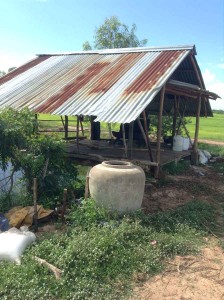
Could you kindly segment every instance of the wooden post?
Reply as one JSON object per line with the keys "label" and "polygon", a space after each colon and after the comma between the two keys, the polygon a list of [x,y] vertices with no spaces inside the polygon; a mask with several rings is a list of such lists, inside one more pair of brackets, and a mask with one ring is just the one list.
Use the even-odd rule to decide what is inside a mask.
{"label": "wooden post", "polygon": [[62,207],[61,218],[64,222],[65,218],[64,216],[65,216],[66,207],[67,203],[67,189],[64,189],[63,194],[63,200]]}
{"label": "wooden post", "polygon": [[[143,116],[144,124],[144,128],[146,130],[143,130],[145,134],[147,148],[148,150],[150,161],[153,162],[153,158],[151,149],[150,144],[150,142],[148,134],[148,130],[147,121],[145,109],[142,114]],[[143,128],[141,123],[139,119],[138,120],[138,125],[140,126],[140,130],[142,130]]]}
{"label": "wooden post", "polygon": [[198,146],[198,142],[199,126],[200,117],[201,105],[201,96],[199,96],[198,101],[198,105],[196,118],[196,122],[195,133],[193,149],[192,163],[197,165],[198,163],[198,152],[197,154]]}
{"label": "wooden post", "polygon": [[84,130],[82,120],[83,122],[83,118],[82,117],[79,121],[80,123],[82,134],[83,138],[84,136]]}
{"label": "wooden post", "polygon": [[175,94],[173,109],[174,107],[173,121],[172,136],[173,138],[176,134],[176,130],[177,118],[177,98]]}
{"label": "wooden post", "polygon": [[125,130],[123,122],[122,125],[122,133],[124,146],[125,152],[125,156],[127,159],[128,156],[128,154],[127,151],[128,153],[126,140],[125,134]]}
{"label": "wooden post", "polygon": [[79,153],[79,117],[77,114],[77,119],[76,134],[76,143],[78,151]]}
{"label": "wooden post", "polygon": [[162,123],[162,119],[163,107],[164,101],[165,89],[165,85],[164,85],[161,91],[160,98],[159,109],[158,120],[157,137],[157,141],[156,158],[156,162],[158,163],[158,167],[156,167],[154,176],[156,177],[154,178],[158,178],[160,165],[160,155],[161,141]]}
{"label": "wooden post", "polygon": [[33,217],[34,225],[34,231],[37,232],[38,230],[38,219],[37,204],[37,178],[34,178],[33,181],[33,193],[34,209],[34,213]]}
{"label": "wooden post", "polygon": [[129,122],[129,131],[128,142],[128,146],[129,158],[132,159],[133,155],[133,131],[134,123],[133,120],[130,124]]}
{"label": "wooden post", "polygon": [[90,119],[91,124],[90,133],[90,139],[93,140],[100,140],[100,122],[94,122],[94,121],[96,118],[96,116],[91,116]]}
{"label": "wooden post", "polygon": [[68,116],[65,116],[65,121],[64,125],[65,131],[65,140],[69,139],[68,138]]}

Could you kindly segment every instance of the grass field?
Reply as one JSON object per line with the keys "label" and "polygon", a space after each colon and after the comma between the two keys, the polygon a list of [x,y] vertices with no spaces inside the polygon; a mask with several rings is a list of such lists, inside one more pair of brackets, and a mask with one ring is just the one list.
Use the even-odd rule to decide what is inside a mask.
{"label": "grass field", "polygon": [[[213,117],[204,118],[204,117],[200,119],[200,124],[199,139],[203,139],[216,141],[220,141],[224,142],[224,114],[219,114],[215,113]],[[39,117],[40,123],[40,127],[41,129],[48,128],[56,128],[61,127],[62,131],[63,130],[63,126],[61,121],[61,117],[56,115],[42,114],[40,114]],[[187,128],[189,131],[192,138],[194,137],[195,125],[195,118],[191,118],[192,123],[188,124],[187,123]],[[69,126],[76,126],[76,117],[72,116],[70,117],[69,118]],[[112,126],[113,130],[119,130],[119,128],[118,124],[113,124]],[[101,127],[103,130],[107,130],[107,125],[104,123],[102,123]],[[88,127],[88,123],[83,123],[84,127]],[[53,121],[47,121],[49,120],[55,120]]]}
{"label": "grass field", "polygon": [[[204,139],[216,141],[224,141],[224,114],[214,114],[214,117],[202,118],[200,120],[200,124],[199,139]],[[192,123],[191,124],[187,124],[187,127],[192,138],[194,136],[195,124],[195,118],[191,118]]]}

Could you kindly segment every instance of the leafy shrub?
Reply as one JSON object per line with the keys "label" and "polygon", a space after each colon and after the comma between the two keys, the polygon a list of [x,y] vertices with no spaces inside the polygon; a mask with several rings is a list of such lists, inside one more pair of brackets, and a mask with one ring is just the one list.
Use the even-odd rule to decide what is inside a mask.
{"label": "leafy shrub", "polygon": [[[12,165],[12,174],[16,171],[21,170],[24,174],[24,179],[28,190],[23,192],[24,198],[29,199],[32,197],[32,192],[33,178],[36,177],[38,181],[38,203],[44,203],[46,198],[48,203],[55,202],[60,197],[62,197],[63,189],[66,188],[72,191],[77,174],[76,168],[72,162],[65,157],[64,142],[60,140],[55,136],[41,136],[37,135],[37,125],[35,115],[27,109],[25,109],[19,112],[11,108],[3,110],[0,114],[0,165],[4,170],[7,166],[7,163],[10,161]],[[10,194],[12,190],[13,181],[5,198],[9,199],[13,196]],[[8,201],[8,207],[11,202],[12,201]]]}
{"label": "leafy shrub", "polygon": [[[162,136],[168,136],[172,135],[173,125],[173,117],[171,116],[163,116],[162,119]],[[178,134],[183,135],[185,134],[185,130],[184,127],[182,123],[183,122],[186,125],[192,122],[190,118],[182,118],[182,122],[180,120],[179,116],[177,119],[177,123],[179,127]],[[156,116],[150,116],[150,129],[152,133],[156,133],[157,132],[158,122],[158,117]]]}

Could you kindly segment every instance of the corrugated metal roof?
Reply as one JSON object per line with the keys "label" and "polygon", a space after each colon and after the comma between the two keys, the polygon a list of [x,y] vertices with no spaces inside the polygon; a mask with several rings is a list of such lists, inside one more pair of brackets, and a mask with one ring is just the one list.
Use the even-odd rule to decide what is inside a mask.
{"label": "corrugated metal roof", "polygon": [[72,53],[59,55],[42,55],[29,63],[19,68],[0,79],[0,108],[10,106],[19,109],[27,107],[36,112],[49,113],[63,115],[92,115],[97,116],[97,121],[128,123],[136,119],[159,92],[165,83],[190,53],[196,54],[194,46],[178,46],[176,47],[115,49]]}

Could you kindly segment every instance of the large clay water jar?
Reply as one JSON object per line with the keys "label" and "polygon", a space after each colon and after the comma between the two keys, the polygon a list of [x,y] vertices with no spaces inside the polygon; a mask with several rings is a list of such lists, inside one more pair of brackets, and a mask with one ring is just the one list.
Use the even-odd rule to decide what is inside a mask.
{"label": "large clay water jar", "polygon": [[111,211],[126,212],[132,212],[136,210],[141,208],[142,201],[144,193],[145,181],[145,174],[141,167],[139,167],[129,162],[112,160],[110,161],[105,161],[95,166],[90,170],[89,177],[89,184],[90,194],[92,198],[96,201],[97,205],[101,206]]}

